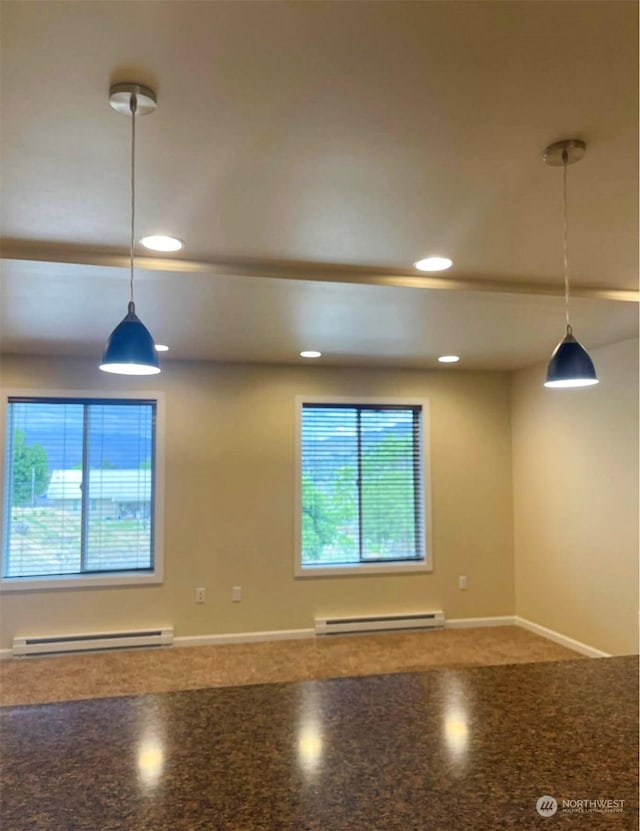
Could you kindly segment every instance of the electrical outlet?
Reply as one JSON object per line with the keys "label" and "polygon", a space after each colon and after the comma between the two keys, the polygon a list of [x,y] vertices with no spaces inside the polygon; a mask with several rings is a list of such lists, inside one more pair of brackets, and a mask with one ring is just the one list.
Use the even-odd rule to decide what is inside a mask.
{"label": "electrical outlet", "polygon": [[459,579],[459,589],[462,590],[466,590],[467,588],[467,577],[465,576],[460,576]]}
{"label": "electrical outlet", "polygon": [[195,602],[198,604],[204,604],[206,600],[206,591],[204,587],[196,588],[196,593]]}
{"label": "electrical outlet", "polygon": [[232,586],[232,602],[240,602],[242,599],[242,586]]}

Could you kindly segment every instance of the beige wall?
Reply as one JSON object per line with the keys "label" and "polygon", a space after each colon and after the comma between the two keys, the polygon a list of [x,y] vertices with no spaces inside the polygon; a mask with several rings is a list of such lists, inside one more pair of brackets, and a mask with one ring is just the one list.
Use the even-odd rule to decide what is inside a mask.
{"label": "beige wall", "polygon": [[[330,369],[320,366],[289,367],[166,363],[162,375],[151,380],[109,377],[98,371],[95,361],[5,357],[1,378],[5,387],[102,390],[162,389],[166,396],[165,583],[160,586],[8,593],[2,596],[2,647],[9,646],[14,635],[174,624],[178,636],[312,627],[315,615],[375,613],[441,608],[449,618],[514,614],[510,407],[508,374],[487,372]],[[293,578],[294,430],[295,394],[426,397],[431,399],[432,490],[434,571],[430,574],[304,579]],[[195,586],[207,587],[207,604],[198,607],[194,601]],[[243,586],[243,602],[231,604],[231,586]],[[469,578],[468,591],[459,591],[456,579],[463,574]]]}
{"label": "beige wall", "polygon": [[595,387],[572,390],[545,390],[543,365],[513,375],[512,402],[516,612],[520,616],[606,652],[619,655],[638,651],[638,340],[630,340],[591,351],[601,383]]}

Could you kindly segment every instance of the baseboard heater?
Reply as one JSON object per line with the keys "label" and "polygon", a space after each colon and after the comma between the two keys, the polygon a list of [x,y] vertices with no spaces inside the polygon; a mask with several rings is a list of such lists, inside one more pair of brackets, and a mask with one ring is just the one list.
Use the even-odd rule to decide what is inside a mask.
{"label": "baseboard heater", "polygon": [[429,612],[412,614],[395,614],[365,617],[327,618],[315,618],[315,631],[317,635],[325,635],[347,633],[381,632],[403,630],[420,630],[444,627],[445,619],[442,611]]}
{"label": "baseboard heater", "polygon": [[136,630],[100,633],[89,633],[66,635],[14,637],[12,651],[14,656],[22,656],[103,650],[123,649],[135,647],[166,646],[173,644],[173,627],[157,629]]}

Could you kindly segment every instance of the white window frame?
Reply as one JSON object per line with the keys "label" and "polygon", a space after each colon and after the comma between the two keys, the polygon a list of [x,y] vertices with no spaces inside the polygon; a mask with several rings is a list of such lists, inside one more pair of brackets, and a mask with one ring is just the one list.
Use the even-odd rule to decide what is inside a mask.
{"label": "white window frame", "polygon": [[[0,572],[0,593],[20,591],[99,588],[123,586],[137,586],[162,583],[164,570],[164,496],[165,474],[165,414],[164,393],[152,391],[124,390],[107,392],[103,390],[49,390],[41,389],[5,388],[0,391],[1,410],[0,415],[0,448],[1,460],[0,495],[2,510],[5,505],[6,469],[6,430],[9,399],[14,397],[29,398],[57,398],[62,400],[67,398],[102,399],[135,399],[156,403],[155,472],[154,511],[154,566],[152,571],[143,574],[124,571],[104,574],[24,577],[4,577],[4,567]],[[2,565],[4,566],[4,544],[2,544]]]}
{"label": "white window frame", "polygon": [[[384,575],[411,573],[424,573],[433,571],[432,558],[430,450],[430,400],[426,398],[339,396],[296,395],[295,400],[295,463],[294,508],[294,574],[296,578],[310,578],[343,576]],[[417,562],[364,563],[343,565],[302,566],[302,410],[304,404],[382,405],[398,405],[410,407],[421,406],[421,427],[420,440],[423,507],[423,540],[424,560]]]}

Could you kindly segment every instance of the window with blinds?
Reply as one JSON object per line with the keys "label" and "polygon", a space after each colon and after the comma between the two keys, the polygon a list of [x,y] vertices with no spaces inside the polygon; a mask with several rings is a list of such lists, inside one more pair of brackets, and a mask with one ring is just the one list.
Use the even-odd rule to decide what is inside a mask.
{"label": "window with blinds", "polygon": [[3,578],[52,577],[114,573],[150,572],[154,566],[154,511],[156,436],[156,402],[151,400],[50,398],[12,398],[8,399],[4,505]]}
{"label": "window with blinds", "polygon": [[301,564],[302,568],[394,563],[419,563],[425,561],[425,536],[422,423],[423,405],[320,403],[303,402],[300,413]]}

